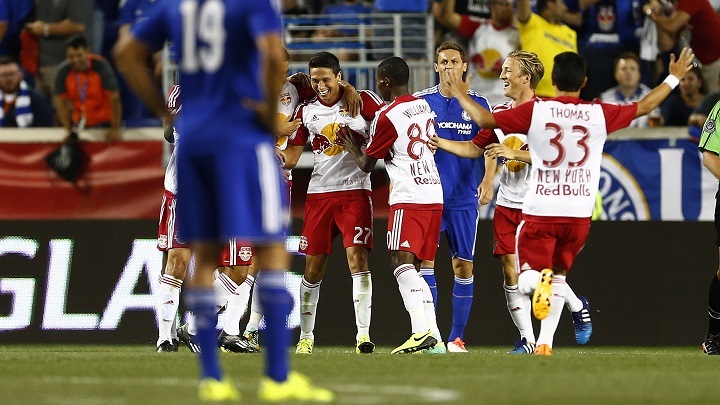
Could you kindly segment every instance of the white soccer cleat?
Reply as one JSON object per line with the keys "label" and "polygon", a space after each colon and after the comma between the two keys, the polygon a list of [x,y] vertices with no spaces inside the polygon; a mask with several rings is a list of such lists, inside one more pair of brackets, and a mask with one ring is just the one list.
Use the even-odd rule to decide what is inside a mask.
{"label": "white soccer cleat", "polygon": [[447,351],[453,353],[466,353],[468,352],[462,339],[458,337],[456,337],[454,341],[448,343],[447,346]]}

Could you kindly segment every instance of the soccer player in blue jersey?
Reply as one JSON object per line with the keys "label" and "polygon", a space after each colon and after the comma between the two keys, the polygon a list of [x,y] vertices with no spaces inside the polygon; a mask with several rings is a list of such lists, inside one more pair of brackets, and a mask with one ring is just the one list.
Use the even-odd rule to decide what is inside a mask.
{"label": "soccer player in blue jersey", "polygon": [[[482,160],[462,158],[438,149],[435,158],[443,187],[444,203],[442,226],[450,249],[454,276],[452,329],[448,338],[447,350],[451,352],[467,352],[463,338],[473,300],[473,261],[478,219],[478,188],[483,176],[483,164]],[[414,96],[425,99],[436,114],[437,132],[439,137],[459,141],[469,141],[479,132],[480,128],[463,109],[457,100],[452,98],[442,82],[438,85],[415,93]],[[467,71],[467,63],[464,50],[457,44],[445,42],[436,49],[435,70],[439,73],[449,70]],[[430,287],[435,302],[437,303],[437,291],[434,270],[434,261],[422,261],[420,272]],[[468,94],[477,103],[489,110],[487,99],[470,89]],[[444,352],[440,336],[434,352]]]}
{"label": "soccer player in blue jersey", "polygon": [[200,346],[201,379],[199,387],[199,399],[215,401],[238,399],[239,393],[228,379],[223,377],[217,358],[215,298],[212,287],[213,273],[223,241],[234,237],[253,242],[256,249],[255,264],[259,270],[259,297],[267,324],[266,375],[260,383],[258,397],[268,401],[307,400],[325,402],[333,400],[333,392],[312,386],[304,376],[289,371],[287,348],[290,336],[285,322],[292,306],[292,299],[286,289],[284,269],[290,264],[285,247],[286,203],[282,189],[282,176],[274,151],[276,115],[276,98],[284,80],[280,18],[268,0],[248,1],[198,0],[160,0],[159,4],[131,29],[132,34],[122,37],[115,50],[117,65],[131,87],[154,113],[172,122],[172,117],[164,107],[163,97],[152,83],[150,71],[144,63],[151,52],[159,50],[167,40],[176,44],[181,83],[184,94],[183,113],[178,117],[177,128],[185,137],[177,149],[178,169],[178,220],[181,237],[190,243],[196,259],[195,273],[187,285],[186,304],[195,314],[197,326],[196,338]]}

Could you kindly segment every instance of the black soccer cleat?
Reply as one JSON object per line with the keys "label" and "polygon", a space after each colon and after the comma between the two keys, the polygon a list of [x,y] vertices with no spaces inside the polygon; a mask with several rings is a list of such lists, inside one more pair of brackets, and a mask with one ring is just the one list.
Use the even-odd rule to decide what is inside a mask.
{"label": "black soccer cleat", "polygon": [[188,324],[186,323],[180,327],[176,330],[179,341],[185,344],[191,352],[196,353],[200,353],[201,351],[199,344],[195,341],[195,336],[190,334],[188,331]]}
{"label": "black soccer cleat", "polygon": [[218,337],[218,346],[223,352],[244,353],[253,353],[257,352],[248,341],[241,336],[237,335],[229,335],[223,330]]}
{"label": "black soccer cleat", "polygon": [[706,337],[704,342],[701,347],[706,354],[711,355],[720,355],[720,335],[716,335],[708,334]]}
{"label": "black soccer cleat", "polygon": [[169,340],[165,340],[158,345],[156,351],[158,353],[162,353],[177,352],[177,346],[170,341]]}

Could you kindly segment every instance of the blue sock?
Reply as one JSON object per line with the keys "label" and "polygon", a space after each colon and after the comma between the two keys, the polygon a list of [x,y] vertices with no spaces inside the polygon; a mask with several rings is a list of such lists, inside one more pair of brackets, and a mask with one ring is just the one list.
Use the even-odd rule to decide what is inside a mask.
{"label": "blue sock", "polygon": [[189,310],[193,312],[195,319],[197,332],[195,338],[201,349],[199,356],[201,369],[201,378],[212,378],[218,380],[222,380],[222,374],[217,355],[217,334],[216,330],[217,314],[215,295],[213,289],[188,288],[184,293],[185,302]]}
{"label": "blue sock", "polygon": [[430,290],[433,300],[436,311],[437,313],[437,304],[438,306],[437,297],[437,289],[436,280],[435,276],[434,269],[430,268],[421,268],[420,273],[430,288]]}
{"label": "blue sock", "polygon": [[454,284],[452,300],[453,308],[453,318],[452,329],[447,342],[451,342],[458,337],[462,339],[465,327],[466,327],[473,299],[474,276],[469,277],[471,278],[464,279],[456,277],[454,279]]}
{"label": "blue sock", "polygon": [[266,328],[263,336],[266,368],[265,372],[268,377],[278,382],[286,381],[289,368],[288,354],[287,349],[290,343],[290,335],[287,325],[287,317],[291,312],[293,300],[287,290],[284,271],[263,271],[258,275],[259,285],[259,299],[266,322]]}

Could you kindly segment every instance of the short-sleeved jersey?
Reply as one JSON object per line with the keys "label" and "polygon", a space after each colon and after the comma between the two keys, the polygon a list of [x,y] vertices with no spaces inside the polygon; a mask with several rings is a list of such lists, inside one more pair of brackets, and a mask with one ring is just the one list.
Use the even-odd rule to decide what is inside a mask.
{"label": "short-sleeved jersey", "polygon": [[[522,209],[524,199],[528,189],[528,184],[530,180],[530,164],[520,161],[509,161],[505,160],[501,169],[500,185],[497,194],[496,205],[502,206],[515,209]],[[527,135],[523,133],[514,133],[506,134],[500,129],[495,129],[492,131],[484,129],[471,141],[477,146],[483,149],[492,143],[501,143],[514,150],[528,150]],[[493,113],[512,109],[512,101],[493,107]],[[531,102],[538,100],[535,96],[527,102]]]}
{"label": "short-sleeved jersey", "polygon": [[[164,188],[174,194],[177,195],[177,160],[175,151],[179,143],[179,134],[175,127],[173,129],[173,149],[168,162],[164,179]],[[171,113],[176,114],[181,110],[180,96],[181,92],[180,85],[175,84],[171,88],[167,96],[166,107]]]}
{"label": "short-sleeved jersey", "polygon": [[526,133],[532,162],[529,188],[523,204],[523,213],[534,216],[567,218],[587,218],[591,216],[598,189],[602,151],[608,134],[628,126],[637,113],[637,103],[621,106],[604,103],[589,103],[573,97],[559,97],[552,99],[524,103],[510,110],[494,114],[498,126],[506,133]]}
{"label": "short-sleeved jersey", "polygon": [[[649,87],[642,83],[640,83],[635,93],[631,96],[626,98],[617,86],[607,90],[599,95],[602,102],[621,105],[637,102],[647,95],[651,90]],[[649,119],[648,114],[644,116],[638,117],[631,122],[630,127],[635,128],[645,128],[649,127]],[[661,114],[660,107],[656,107],[653,113],[659,116]]]}
{"label": "short-sleeved jersey", "polygon": [[149,9],[157,3],[157,0],[121,0],[118,6],[119,10],[118,19],[118,25],[133,24],[144,18]]}
{"label": "short-sleeved jersey", "polygon": [[[175,45],[184,97],[184,113],[179,117],[178,130],[183,133],[184,145],[203,146],[212,143],[221,148],[220,143],[239,142],[247,143],[267,142],[266,133],[254,112],[246,106],[248,101],[262,101],[263,81],[259,67],[259,53],[255,43],[258,37],[271,34],[282,34],[280,18],[269,0],[247,1],[210,0],[206,1],[186,0],[160,0],[147,12],[147,16],[136,23],[132,28],[132,34],[152,50],[160,50],[167,39]],[[227,130],[231,128],[253,128],[257,130],[240,133]]]}
{"label": "short-sleeved jersey", "polygon": [[555,94],[555,90],[552,84],[551,75],[554,64],[554,57],[560,53],[568,51],[577,52],[577,35],[575,31],[566,25],[560,23],[556,24],[551,23],[539,15],[532,13],[528,20],[524,23],[519,21],[519,28],[521,45],[521,49],[536,53],[543,64],[545,68],[546,73],[541,80],[535,92],[541,97],[553,97]]}
{"label": "short-sleeved jersey", "polygon": [[469,49],[468,62],[474,73],[470,87],[485,97],[492,106],[505,102],[508,98],[504,96],[499,77],[507,54],[518,49],[520,45],[519,32],[516,26],[512,25],[502,28],[496,28],[489,19],[482,19],[463,15],[457,32],[469,39]]}
{"label": "short-sleeved jersey", "polygon": [[[445,151],[438,150],[434,156],[436,164],[440,174],[443,191],[444,203],[444,209],[455,209],[459,210],[476,209],[478,205],[477,198],[477,188],[482,179],[484,168],[482,160],[462,158]],[[463,109],[457,99],[445,97],[439,90],[439,85],[412,94],[416,97],[425,99],[436,114],[436,128],[439,137],[458,141],[470,141],[481,129]],[[471,89],[468,93],[473,101],[490,110],[487,100]]]}
{"label": "short-sleeved jersey", "polygon": [[426,101],[409,95],[399,97],[380,111],[371,125],[370,140],[365,152],[368,156],[386,160],[386,169],[392,184],[392,188],[389,198],[389,205],[402,204],[417,204],[438,206],[432,209],[442,209],[439,205],[443,203],[443,196],[441,182],[433,155],[427,145],[430,138],[436,133],[434,120],[435,114]]}
{"label": "short-sleeved jersey", "polygon": [[[288,81],[286,81],[283,86],[278,101],[278,122],[289,120],[294,114],[297,107],[300,102],[300,98],[296,87]],[[278,138],[276,145],[280,150],[285,150],[288,142],[288,136]]]}
{"label": "short-sleeved jersey", "polygon": [[698,149],[702,152],[707,151],[720,155],[720,133],[718,129],[720,126],[720,102],[715,104],[708,117],[703,127]]}
{"label": "short-sleeved jersey", "polygon": [[359,91],[363,104],[360,114],[355,117],[350,117],[342,99],[330,106],[317,98],[303,104],[297,110],[294,119],[301,118],[301,126],[289,139],[288,144],[292,146],[303,146],[309,141],[314,155],[314,166],[307,193],[314,194],[356,190],[370,190],[370,175],[359,169],[352,154],[348,152],[341,146],[336,144],[336,134],[341,125],[345,125],[364,136],[363,143],[367,143],[370,124],[376,114],[384,104],[381,98],[371,91]]}

